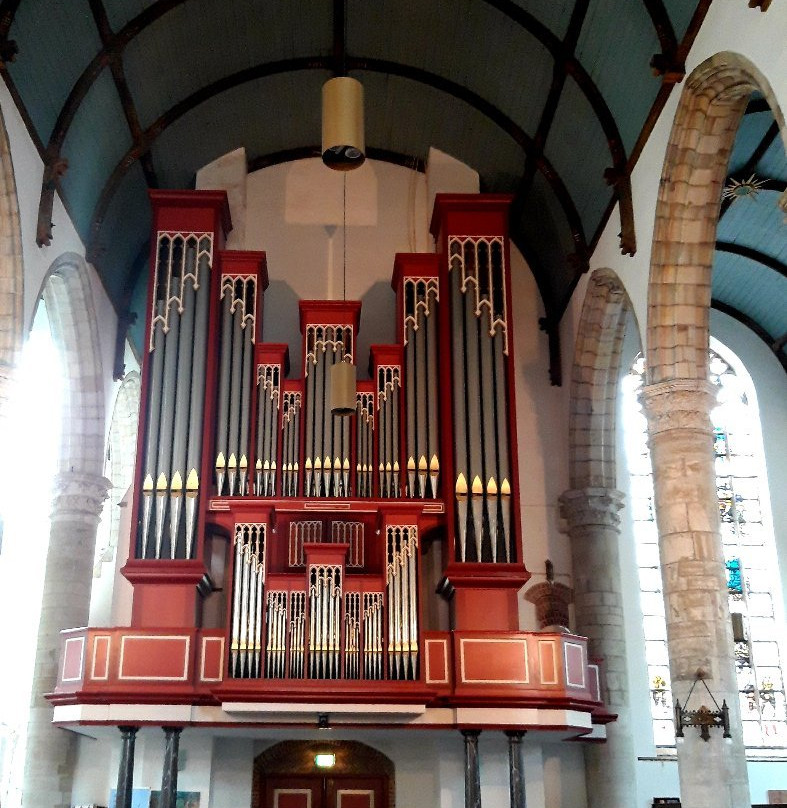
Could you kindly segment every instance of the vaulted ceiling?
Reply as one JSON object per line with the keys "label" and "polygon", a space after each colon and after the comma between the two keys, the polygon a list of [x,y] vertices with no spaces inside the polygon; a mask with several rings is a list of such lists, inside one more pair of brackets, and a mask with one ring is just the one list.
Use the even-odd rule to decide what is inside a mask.
{"label": "vaulted ceiling", "polygon": [[[320,153],[320,88],[329,75],[345,70],[363,82],[366,96],[366,137],[369,156],[422,168],[430,145],[441,149],[478,170],[484,190],[515,193],[511,234],[533,268],[544,303],[546,329],[552,335],[616,201],[621,205],[621,251],[631,254],[637,246],[628,176],[671,89],[684,75],[683,61],[712,0],[282,0],[273,3],[250,0],[0,0],[0,55],[3,73],[46,163],[37,238],[43,243],[54,237],[49,226],[53,193],[60,193],[120,314],[127,312],[143,266],[150,218],[146,190],[151,187],[189,188],[198,167],[239,146],[245,146],[251,169]],[[732,227],[744,201],[736,201],[725,217]],[[719,302],[733,307],[740,302],[719,293]],[[742,145],[739,170],[750,170]],[[731,260],[750,260],[730,251]]]}

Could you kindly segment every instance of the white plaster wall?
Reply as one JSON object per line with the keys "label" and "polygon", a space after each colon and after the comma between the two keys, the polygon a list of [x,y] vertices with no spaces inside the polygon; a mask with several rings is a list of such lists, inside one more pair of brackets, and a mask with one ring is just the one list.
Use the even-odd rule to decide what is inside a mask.
{"label": "white plaster wall", "polygon": [[[394,763],[396,808],[464,808],[464,740],[458,731],[349,731],[331,730],[330,740],[353,740],[365,743],[386,755]],[[251,805],[253,760],[271,744],[291,737],[300,740],[316,740],[327,736],[317,731],[274,732],[270,738],[260,737],[260,730],[250,730],[248,736],[222,735],[186,728],[181,735],[178,791],[200,791],[202,808],[245,808]],[[527,808],[586,808],[581,744],[561,743],[539,744],[526,736],[523,745]],[[99,740],[80,735],[77,768],[71,804],[107,804],[109,791],[115,788],[120,757],[120,733],[102,729]],[[487,808],[507,808],[509,802],[508,741],[501,731],[484,731],[479,738],[480,777],[483,805]],[[145,727],[137,735],[134,774],[134,788],[160,789],[163,760],[164,733],[158,728]]]}
{"label": "white plaster wall", "polygon": [[[390,284],[396,252],[431,251],[433,242],[428,233],[425,176],[405,168],[368,159],[358,170],[346,174],[327,169],[318,158],[274,166],[248,175],[246,202],[245,249],[266,251],[270,284],[264,300],[268,316],[263,318],[263,340],[270,342],[286,342],[290,345],[291,376],[302,377],[298,304],[299,299],[343,299],[343,269],[346,249],[346,299],[362,301],[357,363],[359,379],[366,375],[369,344],[390,343],[395,340],[394,293]],[[347,227],[346,246],[343,239],[343,184],[346,179]]]}
{"label": "white plaster wall", "polygon": [[206,808],[239,808],[251,805],[251,794],[253,763],[255,755],[255,744],[252,738],[216,737],[213,741],[213,763],[211,767],[210,792],[210,800]]}
{"label": "white plaster wall", "polygon": [[[517,415],[517,433],[523,554],[522,559],[532,575],[530,586],[545,579],[545,560],[553,560],[556,581],[570,585],[571,561],[570,546],[567,536],[561,532],[557,501],[560,494],[568,488],[568,416],[573,340],[562,340],[564,377],[562,386],[551,386],[549,380],[548,336],[539,329],[538,320],[544,313],[541,299],[532,273],[519,251],[511,245],[511,275],[513,308],[515,384]],[[538,628],[534,605],[521,598],[520,614],[522,629]]]}
{"label": "white plaster wall", "polygon": [[72,790],[72,805],[108,805],[109,790],[116,786],[117,776],[120,756],[119,733],[117,733],[117,740],[104,738],[98,739],[80,734],[77,746],[77,755]]}

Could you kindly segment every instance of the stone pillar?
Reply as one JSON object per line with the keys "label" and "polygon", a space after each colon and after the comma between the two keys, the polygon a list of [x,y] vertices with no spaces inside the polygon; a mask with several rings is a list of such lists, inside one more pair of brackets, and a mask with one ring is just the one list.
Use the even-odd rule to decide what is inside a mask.
{"label": "stone pillar", "polygon": [[618,714],[617,721],[606,726],[607,743],[587,745],[584,750],[589,808],[629,808],[636,803],[636,757],[629,710],[629,693],[621,587],[621,575],[618,546],[620,529],[618,512],[623,505],[623,495],[618,490],[593,487],[566,491],[560,498],[561,509],[571,539],[576,626],[578,633],[588,638],[589,656],[601,659],[603,669],[604,701],[610,712]]}
{"label": "stone pillar", "polygon": [[135,738],[138,728],[133,726],[119,726],[122,740],[121,755],[118,772],[115,808],[131,808],[132,802]]}
{"label": "stone pillar", "polygon": [[715,402],[715,387],[705,380],[676,380],[645,386],[641,397],[648,420],[666,617],[672,695],[683,704],[699,669],[705,672],[707,685],[720,705],[725,698],[730,712],[732,743],[723,743],[720,731],[713,731],[709,742],[702,741],[697,729],[685,729],[685,742],[677,746],[681,798],[684,808],[748,808],[750,801],[729,613],[725,564],[721,540],[712,443],[712,429],[709,414]]}
{"label": "stone pillar", "polygon": [[481,808],[480,769],[478,753],[478,740],[481,730],[461,730],[465,740],[465,808]]}
{"label": "stone pillar", "polygon": [[164,727],[165,747],[161,789],[160,808],[176,808],[179,748],[179,738],[183,727]]}
{"label": "stone pillar", "polygon": [[71,471],[57,475],[55,479],[49,543],[46,562],[39,629],[34,666],[23,783],[23,803],[26,808],[69,808],[71,801],[71,786],[76,749],[74,733],[52,726],[52,708],[43,696],[55,688],[61,645],[60,633],[63,629],[85,626],[88,619],[97,525],[110,483],[103,477]]}
{"label": "stone pillar", "polygon": [[510,808],[526,808],[525,781],[521,742],[525,731],[505,731],[509,744],[509,768],[510,790]]}

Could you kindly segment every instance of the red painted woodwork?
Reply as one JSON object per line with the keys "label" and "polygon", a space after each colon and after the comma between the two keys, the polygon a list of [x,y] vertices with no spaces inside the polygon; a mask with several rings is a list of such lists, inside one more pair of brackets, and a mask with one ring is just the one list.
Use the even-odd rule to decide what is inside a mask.
{"label": "red painted woodwork", "polygon": [[357,337],[360,325],[360,317],[361,305],[360,301],[316,300],[303,300],[299,302],[300,326],[301,333],[305,335],[306,326],[314,324],[347,325],[353,327],[353,336]]}
{"label": "red painted woodwork", "polygon": [[326,794],[327,800],[327,808],[387,808],[385,781],[381,778],[347,777],[328,777],[327,782]]}
{"label": "red painted woodwork", "polygon": [[[406,278],[438,278],[441,300],[435,312],[440,343],[439,380],[440,478],[446,499],[282,497],[282,441],[278,441],[276,496],[213,496],[219,351],[208,350],[197,537],[193,560],[129,560],[122,572],[134,587],[131,627],[65,631],[57,686],[50,698],[55,704],[259,704],[261,716],[285,705],[295,710],[294,722],[313,727],[312,704],[347,704],[346,714],[378,715],[382,726],[412,720],[401,717],[434,708],[463,708],[521,706],[591,713],[596,724],[614,719],[601,704],[598,666],[587,662],[586,639],[569,635],[519,631],[518,592],[530,576],[522,563],[460,563],[454,550],[454,475],[450,362],[443,359],[451,349],[450,296],[447,291],[447,246],[450,235],[504,238],[508,314],[512,311],[507,227],[509,196],[438,195],[431,229],[437,238],[437,254],[397,254],[391,283],[397,293],[397,344],[371,346],[371,380],[358,382],[357,391],[376,393],[376,369],[385,364],[400,367],[399,463],[402,492],[406,481],[406,397],[404,391],[403,288]],[[418,662],[413,679],[352,679],[264,678],[246,678],[229,676],[235,529],[238,523],[265,524],[265,592],[307,592],[309,565],[340,565],[343,593],[387,593],[387,528],[415,525],[418,538]],[[256,333],[261,336],[263,294],[268,282],[265,253],[223,250],[225,233],[231,226],[224,192],[151,192],[155,231],[213,233],[213,260],[208,328],[209,346],[218,344],[221,275],[257,277]],[[260,805],[299,808],[302,804],[365,808],[387,805],[385,787],[367,780],[329,779],[302,789],[289,788],[287,778],[270,781]],[[301,413],[306,411],[303,367],[294,370],[300,378],[284,379],[289,370],[288,346],[254,341],[255,374],[249,398],[249,474],[254,481],[258,395],[256,364],[279,365],[280,393],[301,392]],[[425,603],[435,582],[423,580],[423,538],[447,543],[441,593],[451,601],[453,631],[434,631],[424,623]],[[357,341],[361,304],[356,301],[301,301],[298,311],[305,344],[308,325],[343,325],[353,328],[353,360],[358,366]],[[513,544],[518,547],[521,537],[513,385],[513,338],[505,362],[508,398]],[[365,536],[363,566],[348,565],[348,544],[330,544],[332,521],[360,522]],[[290,525],[299,521],[320,521],[324,543],[303,543],[304,564],[291,563],[289,552]],[[210,604],[226,597],[225,626],[207,631],[201,628],[202,601],[214,585],[217,592]],[[141,491],[150,362],[144,362],[136,490]],[[216,563],[212,582],[204,560],[210,555],[211,542],[226,543],[226,564]],[[351,477],[356,467],[356,420],[351,416]],[[384,667],[390,665],[387,615],[382,624]],[[298,457],[303,492],[305,429],[301,427]],[[377,433],[373,442],[374,491],[379,490]],[[132,522],[138,524],[139,495],[135,500]],[[263,624],[260,648],[267,647]],[[281,435],[281,409],[276,427]]]}
{"label": "red painted woodwork", "polygon": [[147,560],[131,559],[120,572],[134,585],[131,625],[141,628],[176,627],[185,628],[199,626],[202,597],[201,587],[208,573],[202,560]]}
{"label": "red painted woodwork", "polygon": [[450,632],[424,632],[423,636],[424,650],[424,682],[430,687],[450,692],[452,681],[451,671],[453,654],[452,653],[451,636]]}
{"label": "red painted woodwork", "polygon": [[266,781],[264,790],[259,808],[323,808],[323,778],[311,777],[268,777]]}
{"label": "red painted woodwork", "polygon": [[399,343],[404,344],[404,304],[403,285],[406,278],[437,278],[439,273],[439,256],[433,253],[396,253],[391,285],[397,296],[396,313],[396,333]]}
{"label": "red painted woodwork", "polygon": [[[511,316],[512,311],[508,214],[512,196],[497,194],[437,194],[430,229],[436,239],[441,289],[449,289],[448,245],[450,236],[499,237],[504,239],[504,258],[507,278],[506,289],[506,304],[509,322],[508,354],[505,364],[507,377],[509,458],[511,477],[513,547],[517,550],[521,547],[521,527],[514,385],[514,343]],[[449,584],[444,591],[453,592],[452,607],[453,624],[458,630],[495,629],[516,630],[519,623],[517,598],[519,590],[531,577],[523,564],[465,564],[450,560],[444,574]],[[446,482],[446,524],[450,540],[449,559],[457,558],[454,538],[456,534],[455,513],[452,503],[454,482],[456,475],[453,459],[453,437],[450,429],[442,429],[441,448],[444,467],[440,474]],[[444,347],[451,344],[449,301],[444,293],[441,305],[443,313],[439,321],[441,342]],[[442,395],[440,403],[443,424],[451,424],[453,419],[453,403],[450,396]],[[448,390],[453,389],[451,362],[441,362],[441,388]]]}
{"label": "red painted woodwork", "polygon": [[[150,627],[168,624],[176,626],[196,626],[199,618],[202,595],[197,590],[196,581],[184,580],[182,561],[135,559],[143,477],[151,364],[146,350],[142,366],[141,397],[134,489],[136,493],[132,509],[132,549],[130,561],[121,571],[135,587],[132,625]],[[216,254],[224,247],[225,237],[232,227],[226,191],[173,191],[151,190],[149,194],[153,216],[150,262],[151,267],[156,265],[158,245],[154,234],[161,232],[206,232],[212,234],[214,259],[211,271],[212,288],[220,277]],[[147,347],[151,327],[154,289],[150,282],[147,296],[145,342]],[[197,582],[207,575],[202,557],[202,542],[198,540],[195,545]],[[211,298],[208,328],[211,334],[216,315],[216,301]],[[207,379],[215,375],[213,352],[208,351]],[[204,503],[197,523],[197,537],[204,536]],[[162,578],[156,583],[142,570],[146,567]],[[205,424],[211,422],[212,411],[206,398]],[[207,499],[203,462],[201,500]],[[171,570],[170,583],[164,583]]]}
{"label": "red painted woodwork", "polygon": [[295,777],[272,776],[266,778],[259,808],[387,808],[387,786],[384,778],[339,776],[304,775]]}

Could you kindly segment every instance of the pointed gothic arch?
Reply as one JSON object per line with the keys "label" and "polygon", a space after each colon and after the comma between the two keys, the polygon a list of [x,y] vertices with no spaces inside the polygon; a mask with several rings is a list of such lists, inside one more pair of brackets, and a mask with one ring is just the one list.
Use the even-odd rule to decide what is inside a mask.
{"label": "pointed gothic arch", "polygon": [[615,411],[622,350],[627,318],[634,311],[619,276],[609,269],[596,269],[590,277],[578,327],[570,395],[569,450],[569,476],[571,489],[591,487],[616,488],[615,440]]}
{"label": "pointed gothic arch", "polygon": [[658,383],[673,379],[707,380],[711,278],[720,198],[736,133],[751,92],[759,91],[768,103],[778,124],[787,150],[787,130],[783,113],[767,80],[755,65],[739,54],[722,51],[698,66],[686,81],[668,143],[657,202],[648,293],[647,358],[649,384]]}
{"label": "pointed gothic arch", "polygon": [[712,451],[710,413],[716,393],[708,378],[709,317],[711,298],[711,277],[720,199],[735,136],[749,96],[757,89],[767,100],[784,135],[784,118],[765,76],[746,57],[723,51],[706,60],[687,78],[669,137],[657,200],[648,292],[648,319],[646,337],[647,384],[641,393],[647,415],[654,476],[655,504],[667,626],[669,669],[675,696],[684,704],[698,676],[707,679],[718,702],[728,701],[731,730],[730,744],[705,767],[693,737],[677,751],[681,796],[686,804],[713,804],[726,808],[749,803],[749,788],[736,677],[732,656],[733,646]]}
{"label": "pointed gothic arch", "polygon": [[3,117],[0,112],[0,413],[4,408],[4,404],[8,397],[8,389],[22,343],[23,327],[23,266],[19,212],[15,175],[11,158],[9,141]]}
{"label": "pointed gothic arch", "polygon": [[75,471],[96,475],[103,474],[103,448],[105,436],[105,414],[102,364],[99,349],[98,326],[87,265],[83,257],[75,253],[64,253],[53,262],[42,289],[42,296],[47,306],[54,340],[62,352],[66,381],[60,465],[60,472]]}
{"label": "pointed gothic arch", "polygon": [[57,659],[61,631],[71,626],[88,624],[96,530],[109,483],[103,476],[105,409],[102,366],[99,348],[97,321],[87,264],[77,253],[65,253],[53,261],[41,293],[46,305],[54,341],[63,354],[64,386],[60,457],[51,504],[51,522],[34,671],[23,784],[23,802],[31,808],[44,808],[53,804],[68,804],[71,794],[75,748],[74,737],[51,724],[52,709],[43,694],[53,691],[57,678]]}

